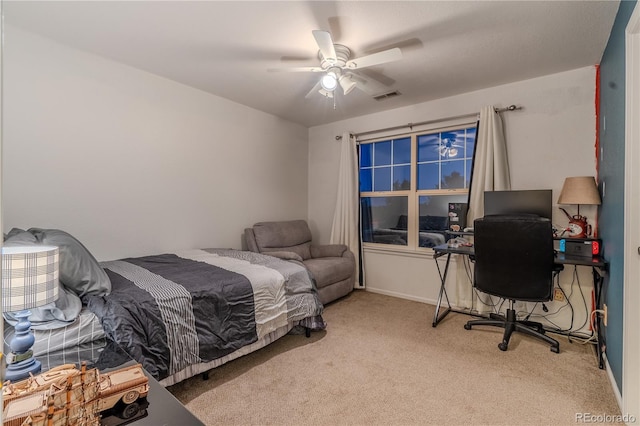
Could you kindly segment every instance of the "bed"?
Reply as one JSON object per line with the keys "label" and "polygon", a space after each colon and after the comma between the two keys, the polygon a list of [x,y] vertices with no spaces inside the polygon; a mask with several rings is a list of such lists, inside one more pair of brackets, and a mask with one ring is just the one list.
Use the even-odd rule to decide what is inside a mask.
{"label": "bed", "polygon": [[[34,316],[44,320],[34,322],[37,345],[33,352],[41,360],[76,362],[76,358],[85,359],[92,357],[98,367],[108,361],[108,352],[105,347],[114,342],[136,360],[165,387],[211,369],[268,345],[288,333],[301,333],[325,328],[322,310],[313,281],[303,265],[256,253],[224,249],[195,249],[98,263],[81,243],[64,231],[32,228],[27,231],[11,231],[5,240],[5,246],[29,243],[60,246],[60,284],[66,290],[64,300],[55,302],[60,306],[45,307],[46,313],[36,312]],[[64,311],[67,306],[77,310],[76,297],[82,302],[78,313]],[[90,333],[80,333],[80,328],[86,330],[89,323],[94,330]],[[12,331],[9,324],[5,337]],[[68,339],[83,334],[82,338]]]}

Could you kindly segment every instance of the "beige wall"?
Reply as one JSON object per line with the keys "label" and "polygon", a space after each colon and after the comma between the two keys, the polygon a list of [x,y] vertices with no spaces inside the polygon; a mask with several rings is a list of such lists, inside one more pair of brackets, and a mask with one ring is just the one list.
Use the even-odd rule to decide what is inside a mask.
{"label": "beige wall", "polygon": [[[381,113],[369,115],[311,128],[309,132],[309,221],[314,232],[323,243],[329,240],[334,209],[326,207],[335,205],[340,143],[334,137],[348,131],[357,133],[393,126],[461,115],[478,111],[485,105],[505,107],[511,104],[522,106],[523,110],[504,113],[505,126],[513,189],[552,189],[556,201],[566,176],[595,175],[595,67],[589,67],[491,88]],[[368,251],[365,255],[365,273],[368,290],[431,303],[436,300],[439,287],[438,274],[434,262],[429,255],[403,256],[391,253]],[[580,271],[581,281],[588,301],[591,287],[589,271]],[[567,225],[566,216],[558,209],[554,207],[554,224]],[[580,211],[593,222],[596,209],[592,206],[583,206]],[[569,289],[572,279],[570,271],[565,271],[561,278],[564,288]],[[581,324],[584,319],[584,309],[580,308],[574,321]],[[583,304],[577,289],[574,294],[577,303]],[[564,206],[574,213],[573,206]]]}
{"label": "beige wall", "polygon": [[223,247],[240,248],[243,228],[262,220],[307,217],[307,129],[303,127],[247,107],[127,66],[64,46],[14,27],[6,26],[4,43],[3,144],[3,229],[38,227],[65,229],[82,241],[99,260],[158,253],[187,247]]}

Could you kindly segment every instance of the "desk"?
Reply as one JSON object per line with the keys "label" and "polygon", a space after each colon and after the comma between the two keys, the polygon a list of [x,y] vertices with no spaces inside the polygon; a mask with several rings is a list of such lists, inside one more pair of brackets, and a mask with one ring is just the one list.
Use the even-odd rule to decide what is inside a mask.
{"label": "desk", "polygon": [[[439,272],[441,284],[432,325],[435,328],[439,322],[443,320],[449,312],[463,313],[469,315],[474,315],[467,311],[457,310],[452,308],[446,292],[446,280],[449,268],[451,255],[456,254],[467,256],[473,260],[474,254],[474,250],[473,246],[464,246],[452,247],[447,244],[444,244],[433,247],[434,253],[433,257]],[[555,252],[554,260],[555,264],[570,265],[589,266],[592,268],[593,284],[595,299],[595,308],[600,310],[601,302],[601,293],[604,274],[607,272],[608,264],[602,256],[585,257]],[[604,359],[603,355],[604,349],[600,317],[596,315],[595,322],[595,329],[597,339],[596,348],[597,346],[598,365],[600,369],[604,369]],[[444,269],[441,269],[437,259],[446,255],[446,261]],[[443,294],[447,305],[443,312],[440,313]]]}
{"label": "desk", "polygon": [[[439,322],[445,318],[448,313],[453,312],[468,314],[470,312],[457,310],[452,308],[446,291],[446,281],[450,265],[451,255],[456,254],[464,255],[473,258],[474,250],[472,246],[462,246],[454,247],[447,244],[444,244],[433,247],[434,253],[433,257],[436,262],[437,269],[441,280],[441,284],[437,301],[432,327],[436,327]],[[447,255],[444,270],[441,269],[437,259],[445,255]],[[440,311],[442,304],[442,300],[443,294],[446,300],[447,306],[441,315]]]}

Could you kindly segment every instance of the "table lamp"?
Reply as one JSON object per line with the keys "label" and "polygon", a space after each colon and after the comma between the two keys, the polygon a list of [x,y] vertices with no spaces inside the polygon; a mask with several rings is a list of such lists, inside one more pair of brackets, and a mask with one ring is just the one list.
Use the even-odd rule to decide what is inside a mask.
{"label": "table lamp", "polygon": [[576,204],[578,207],[578,214],[573,216],[569,215],[565,209],[560,208],[567,216],[569,220],[569,225],[567,229],[571,237],[578,238],[585,238],[590,235],[590,227],[585,216],[580,215],[580,205],[601,205],[601,199],[594,176],[581,176],[579,177],[568,177],[566,178],[558,200],[558,204]]}
{"label": "table lamp", "polygon": [[31,374],[38,374],[41,369],[41,363],[33,357],[32,347],[35,341],[35,337],[31,331],[31,324],[29,320],[31,313],[29,309],[45,305],[58,299],[58,274],[59,252],[58,247],[50,246],[28,246],[26,247],[2,247],[2,262],[1,271],[2,293],[2,304],[3,312],[13,312],[18,321],[14,328],[15,332],[9,345],[11,352],[7,358],[7,366],[5,371],[4,380],[16,381],[26,378]]}

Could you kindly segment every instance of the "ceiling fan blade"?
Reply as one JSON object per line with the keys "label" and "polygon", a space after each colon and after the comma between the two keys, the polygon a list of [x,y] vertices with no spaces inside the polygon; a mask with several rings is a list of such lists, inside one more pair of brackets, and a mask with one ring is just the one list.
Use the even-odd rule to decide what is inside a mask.
{"label": "ceiling fan blade", "polygon": [[335,50],[333,41],[330,33],[325,31],[317,30],[313,30],[312,32],[321,53],[325,60],[334,62],[337,60],[337,56]]}
{"label": "ceiling fan blade", "polygon": [[353,69],[358,69],[373,66],[398,60],[402,59],[402,51],[398,47],[391,49],[354,59],[346,62],[346,68]]}
{"label": "ceiling fan blade", "polygon": [[320,72],[324,71],[322,68],[318,67],[292,67],[288,68],[270,68],[266,70],[269,72]]}
{"label": "ceiling fan blade", "polygon": [[314,95],[316,93],[321,89],[321,84],[319,80],[310,91],[305,95],[305,99],[307,99]]}
{"label": "ceiling fan blade", "polygon": [[367,77],[361,74],[352,73],[348,73],[348,74],[356,84],[356,87],[371,96],[375,96],[389,91],[388,87],[382,83],[370,77]]}

